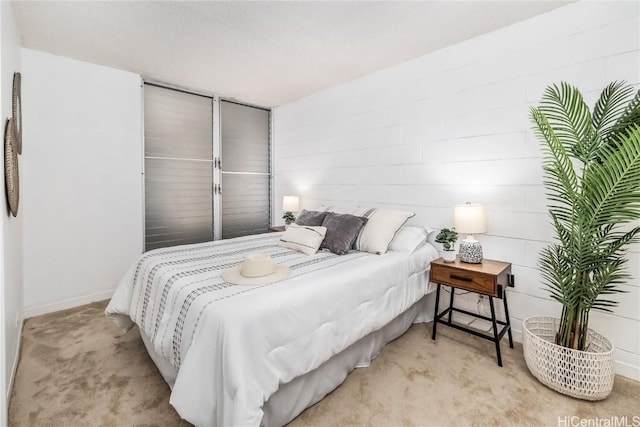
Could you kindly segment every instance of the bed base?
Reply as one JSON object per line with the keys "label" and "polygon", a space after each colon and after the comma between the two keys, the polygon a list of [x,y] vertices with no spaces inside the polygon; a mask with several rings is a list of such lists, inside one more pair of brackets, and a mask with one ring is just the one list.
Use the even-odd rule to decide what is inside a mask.
{"label": "bed base", "polygon": [[[434,302],[434,293],[430,292],[390,323],[381,329],[371,333],[337,354],[314,370],[283,385],[266,401],[263,407],[264,416],[260,425],[265,427],[280,426],[287,424],[307,408],[318,402],[342,383],[350,372],[356,368],[369,366],[385,345],[404,334],[413,323],[429,322],[433,320]],[[154,351],[147,336],[140,330],[140,334],[150,356],[158,368],[165,381],[172,387],[175,381],[177,372],[168,362]]]}

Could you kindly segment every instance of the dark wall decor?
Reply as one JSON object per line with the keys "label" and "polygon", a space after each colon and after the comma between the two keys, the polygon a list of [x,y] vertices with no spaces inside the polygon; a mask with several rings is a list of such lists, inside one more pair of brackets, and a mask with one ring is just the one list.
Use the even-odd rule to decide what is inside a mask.
{"label": "dark wall decor", "polygon": [[15,132],[13,118],[9,118],[6,123],[4,144],[5,172],[5,181],[7,200],[10,212],[15,217],[17,216],[19,201],[19,180],[18,157],[18,153],[14,144],[15,136]]}
{"label": "dark wall decor", "polygon": [[16,218],[19,204],[19,169],[18,154],[22,154],[22,125],[21,102],[21,73],[15,72],[13,77],[12,100],[12,115],[6,122],[4,138],[4,156],[5,178],[6,196],[9,209],[12,215]]}
{"label": "dark wall decor", "polygon": [[15,71],[13,78],[12,107],[12,116],[15,135],[15,146],[18,154],[22,154],[22,125],[21,102],[21,73]]}

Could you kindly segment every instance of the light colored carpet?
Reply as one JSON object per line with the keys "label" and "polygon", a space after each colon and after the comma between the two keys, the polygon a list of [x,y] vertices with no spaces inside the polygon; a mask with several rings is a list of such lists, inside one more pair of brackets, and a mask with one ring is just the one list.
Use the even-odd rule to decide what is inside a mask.
{"label": "light colored carpet", "polygon": [[[369,368],[354,370],[342,385],[320,402],[302,413],[290,426],[436,426],[493,425],[509,426],[572,425],[570,420],[618,417],[626,416],[630,426],[634,416],[640,416],[640,383],[617,376],[613,394],[604,401],[592,403],[569,398],[546,388],[530,375],[524,363],[521,346],[509,350],[506,338],[503,342],[503,369],[496,365],[493,343],[441,326],[436,342],[430,339],[431,324],[415,324],[406,334],[387,346]],[[169,404],[169,390],[147,354],[136,330],[116,338],[117,330],[103,314],[106,301],[26,320],[23,333],[21,356],[10,405],[9,418],[10,426],[186,426]]]}

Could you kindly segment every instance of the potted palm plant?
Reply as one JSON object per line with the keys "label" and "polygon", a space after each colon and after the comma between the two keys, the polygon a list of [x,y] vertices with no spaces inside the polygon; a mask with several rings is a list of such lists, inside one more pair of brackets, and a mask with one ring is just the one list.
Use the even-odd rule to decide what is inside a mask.
{"label": "potted palm plant", "polygon": [[456,258],[456,254],[454,249],[454,245],[458,238],[457,232],[453,229],[443,228],[436,237],[435,240],[437,243],[441,243],[443,247],[443,251],[441,253],[442,258],[446,262],[454,262]]}
{"label": "potted palm plant", "polygon": [[542,250],[539,257],[539,267],[543,281],[553,299],[563,304],[560,319],[539,316],[526,319],[523,323],[523,348],[527,365],[532,374],[549,387],[574,397],[590,400],[599,400],[607,397],[613,388],[613,347],[607,339],[589,328],[590,309],[609,311],[618,304],[607,296],[622,292],[619,286],[631,278],[626,269],[626,248],[629,243],[638,241],[640,227],[629,225],[640,217],[640,92],[623,82],[612,82],[601,94],[591,112],[578,89],[565,83],[548,87],[539,106],[530,109],[535,132],[542,145],[544,177],[549,212],[555,232],[555,241]]}

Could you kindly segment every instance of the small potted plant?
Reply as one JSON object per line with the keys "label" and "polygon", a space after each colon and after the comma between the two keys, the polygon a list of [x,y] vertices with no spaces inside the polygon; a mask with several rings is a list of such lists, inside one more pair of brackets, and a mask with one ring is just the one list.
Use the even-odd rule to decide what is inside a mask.
{"label": "small potted plant", "polygon": [[435,241],[442,244],[443,248],[441,255],[445,262],[454,262],[456,258],[456,252],[455,254],[454,244],[458,238],[458,233],[453,229],[443,228],[437,236],[436,235]]}
{"label": "small potted plant", "polygon": [[296,219],[293,213],[288,211],[289,212],[285,212],[282,217],[285,221],[286,226],[288,226],[292,223],[295,222]]}

